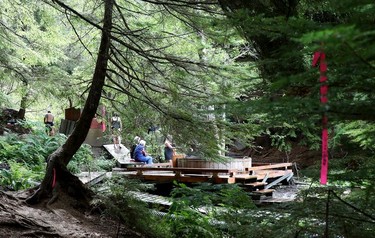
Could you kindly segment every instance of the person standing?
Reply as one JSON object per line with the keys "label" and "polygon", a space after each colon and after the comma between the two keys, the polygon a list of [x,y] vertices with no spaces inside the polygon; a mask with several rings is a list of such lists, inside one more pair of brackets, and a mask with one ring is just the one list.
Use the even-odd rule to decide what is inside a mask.
{"label": "person standing", "polygon": [[114,149],[121,149],[121,136],[122,124],[121,119],[117,114],[113,114],[115,115],[111,118],[111,123],[112,135],[113,139]]}
{"label": "person standing", "polygon": [[48,111],[46,115],[45,113],[44,119],[44,123],[48,131],[48,135],[53,136],[55,134],[54,127],[54,115],[50,112],[52,111]]}
{"label": "person standing", "polygon": [[145,162],[147,164],[153,164],[153,159],[152,157],[147,155],[145,148],[145,146],[146,142],[144,140],[140,140],[139,143],[135,149],[134,154],[134,160],[138,162]]}
{"label": "person standing", "polygon": [[173,158],[174,152],[175,147],[173,146],[172,141],[172,137],[168,135],[165,140],[164,145],[164,157],[167,162],[171,162]]}

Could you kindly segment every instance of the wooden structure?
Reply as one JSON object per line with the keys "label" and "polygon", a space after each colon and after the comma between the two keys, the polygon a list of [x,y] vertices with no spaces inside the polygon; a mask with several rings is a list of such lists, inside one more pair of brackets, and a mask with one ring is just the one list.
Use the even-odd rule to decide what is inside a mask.
{"label": "wooden structure", "polygon": [[70,135],[72,132],[75,126],[77,120],[78,121],[79,119],[81,114],[81,110],[78,108],[71,107],[66,109],[65,110],[65,118],[61,120],[59,129],[59,133],[67,135]]}
{"label": "wooden structure", "polygon": [[122,149],[116,149],[114,148],[114,144],[106,144],[108,145],[103,145],[103,146],[107,151],[116,161],[117,165],[119,168],[123,168],[139,166],[143,166],[145,164],[141,162],[136,162],[130,158],[130,150],[127,148],[122,144],[120,144],[120,148]]}
{"label": "wooden structure", "polygon": [[103,146],[114,159],[116,160],[118,168],[120,168],[121,172],[121,168],[140,167],[144,166],[153,167],[170,167],[173,165],[170,163],[156,163],[149,165],[144,164],[146,163],[141,162],[137,162],[134,160],[130,158],[130,150],[127,148],[122,144],[120,144],[121,148],[122,149],[115,149],[113,144],[106,144],[108,145],[103,145]]}
{"label": "wooden structure", "polygon": [[178,159],[182,159],[186,157],[185,156],[184,154],[178,154],[174,151],[172,159],[172,163],[173,167],[178,167],[177,165],[177,161]]}
{"label": "wooden structure", "polygon": [[226,162],[221,162],[207,161],[197,158],[186,158],[185,155],[173,153],[172,163],[163,163],[150,165],[146,165],[142,163],[131,161],[130,157],[119,164],[125,164],[128,172],[136,172],[127,175],[131,177],[140,179],[144,181],[150,181],[160,183],[169,183],[175,181],[185,183],[194,183],[203,182],[239,184],[244,190],[249,192],[252,197],[258,199],[262,196],[272,196],[273,191],[272,187],[280,183],[287,183],[293,176],[292,167],[293,163],[264,164],[252,166],[251,158],[233,159]]}
{"label": "wooden structure", "polygon": [[76,175],[82,182],[83,183],[88,187],[100,182],[101,181],[106,177],[106,173],[104,172],[82,172]]}
{"label": "wooden structure", "polygon": [[99,147],[103,145],[104,143],[103,134],[106,128],[104,121],[100,120],[96,119],[98,118],[93,118],[88,133],[84,142],[85,143],[95,147]]}
{"label": "wooden structure", "polygon": [[[90,128],[84,142],[86,144],[88,144],[94,147],[99,147],[103,145],[104,143],[103,134],[106,129],[106,126],[103,120],[99,120],[98,118],[94,117],[91,122]],[[72,107],[65,109],[65,118],[61,120],[59,129],[59,133],[67,135],[70,135],[73,131],[75,126],[81,115],[81,109]]]}
{"label": "wooden structure", "polygon": [[[196,168],[192,168],[170,167],[164,168],[152,166],[144,166],[140,167],[127,168],[130,171],[138,171],[133,177],[139,178],[144,180],[153,181],[158,181],[169,182],[176,181],[188,183],[205,182],[210,181],[214,183],[234,183],[235,179],[234,177],[236,170],[228,169],[216,169]],[[145,173],[147,172],[155,172],[153,173]]]}
{"label": "wooden structure", "polygon": [[208,182],[217,183],[237,183],[246,191],[248,191],[253,198],[258,199],[262,196],[272,196],[273,191],[272,187],[280,183],[286,183],[293,177],[293,173],[291,169],[293,163],[282,163],[278,164],[272,164],[248,167],[241,170],[235,169],[207,168],[170,167],[166,168],[144,165],[146,166],[129,168],[128,171],[136,171],[136,173],[129,176],[140,179],[145,181],[162,182],[169,182],[176,181],[186,183]]}

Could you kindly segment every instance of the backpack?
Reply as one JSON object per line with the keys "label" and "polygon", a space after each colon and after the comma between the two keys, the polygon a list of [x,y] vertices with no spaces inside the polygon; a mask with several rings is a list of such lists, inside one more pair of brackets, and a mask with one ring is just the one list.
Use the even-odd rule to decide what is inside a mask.
{"label": "backpack", "polygon": [[121,128],[120,127],[120,122],[118,118],[116,119],[118,120],[112,120],[112,128],[117,129]]}

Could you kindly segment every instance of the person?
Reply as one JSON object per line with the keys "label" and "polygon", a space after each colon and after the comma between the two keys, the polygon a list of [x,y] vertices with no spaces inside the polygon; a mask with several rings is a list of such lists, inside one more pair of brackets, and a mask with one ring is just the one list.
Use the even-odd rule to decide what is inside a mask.
{"label": "person", "polygon": [[121,136],[122,124],[121,119],[117,114],[113,114],[115,115],[111,118],[111,123],[112,135],[113,139],[114,149],[121,149]]}
{"label": "person", "polygon": [[138,162],[145,162],[147,164],[153,164],[153,159],[152,157],[147,155],[145,148],[145,146],[146,142],[144,140],[140,140],[138,145],[136,147],[134,153],[134,160]]}
{"label": "person", "polygon": [[133,159],[134,159],[134,155],[135,149],[139,143],[141,139],[139,136],[135,136],[134,141],[133,139],[134,143],[131,147],[130,150],[130,158]]}
{"label": "person", "polygon": [[54,131],[54,115],[50,112],[52,111],[48,111],[46,115],[45,113],[44,119],[44,123],[48,131],[47,133],[51,136],[53,136],[55,132]]}
{"label": "person", "polygon": [[168,162],[172,161],[173,156],[174,152],[174,148],[175,149],[172,143],[172,138],[171,136],[167,136],[164,143],[164,156],[166,161]]}

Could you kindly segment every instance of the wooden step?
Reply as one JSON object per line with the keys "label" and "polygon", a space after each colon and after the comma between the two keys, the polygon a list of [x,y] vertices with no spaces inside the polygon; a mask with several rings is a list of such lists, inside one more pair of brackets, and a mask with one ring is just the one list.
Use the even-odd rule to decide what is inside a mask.
{"label": "wooden step", "polygon": [[272,196],[272,195],[275,190],[273,189],[263,189],[254,191],[252,192],[254,193],[268,196]]}
{"label": "wooden step", "polygon": [[264,189],[264,188],[267,183],[263,182],[255,182],[251,183],[247,183],[243,184],[243,187],[247,188],[245,187],[252,189],[250,190],[255,190],[255,189],[259,190]]}
{"label": "wooden step", "polygon": [[261,189],[263,190],[259,190],[250,192],[250,196],[251,196],[253,200],[260,200],[263,195],[268,197],[272,196],[274,189]]}
{"label": "wooden step", "polygon": [[242,184],[256,182],[257,180],[257,176],[255,175],[241,174],[237,174],[236,173],[235,178],[236,183],[244,183]]}

